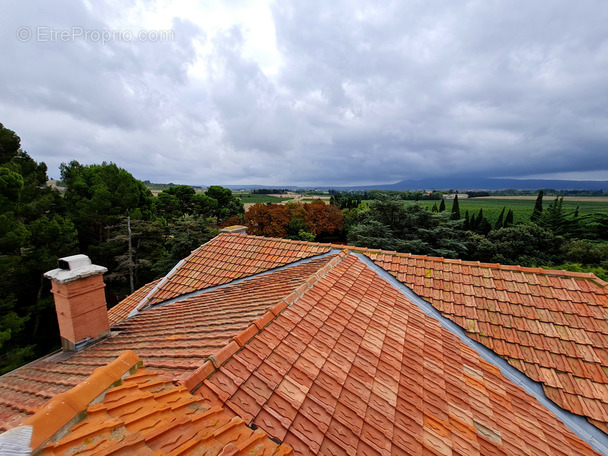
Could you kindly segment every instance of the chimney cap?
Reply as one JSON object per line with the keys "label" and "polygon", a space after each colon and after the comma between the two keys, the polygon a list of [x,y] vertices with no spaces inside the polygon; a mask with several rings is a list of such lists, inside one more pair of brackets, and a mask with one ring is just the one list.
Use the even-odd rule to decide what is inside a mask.
{"label": "chimney cap", "polygon": [[107,268],[93,264],[87,255],[79,254],[58,259],[58,264],[59,268],[48,271],[43,276],[61,284],[69,283],[77,280],[102,274],[107,272]]}
{"label": "chimney cap", "polygon": [[239,225],[233,225],[218,230],[222,233],[231,233],[246,234],[246,232],[248,228],[247,226]]}

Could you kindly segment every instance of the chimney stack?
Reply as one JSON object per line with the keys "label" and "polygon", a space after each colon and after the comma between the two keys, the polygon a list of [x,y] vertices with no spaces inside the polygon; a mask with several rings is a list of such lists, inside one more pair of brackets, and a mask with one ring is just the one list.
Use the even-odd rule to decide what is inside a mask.
{"label": "chimney stack", "polygon": [[65,351],[77,351],[93,341],[108,335],[110,331],[104,290],[105,286],[102,275],[107,272],[107,268],[92,264],[90,259],[85,255],[75,255],[58,259],[59,268],[46,272],[43,277],[51,279],[55,303],[63,349]]}

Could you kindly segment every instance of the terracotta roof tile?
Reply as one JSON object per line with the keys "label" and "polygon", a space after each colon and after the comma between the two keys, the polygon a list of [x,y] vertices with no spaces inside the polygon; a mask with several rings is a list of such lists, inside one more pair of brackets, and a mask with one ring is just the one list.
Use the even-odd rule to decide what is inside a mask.
{"label": "terracotta roof tile", "polygon": [[[209,389],[219,391],[226,406],[243,413],[248,420],[273,437],[291,445],[295,454],[353,454],[360,452],[371,454],[596,454],[533,398],[505,378],[496,367],[487,363],[474,351],[400,294],[355,257],[347,256],[334,269],[255,337],[239,352],[205,381],[200,391],[208,395]],[[237,377],[242,385],[224,386],[227,376]],[[313,293],[318,285],[334,291],[326,294]],[[369,290],[365,302],[358,291],[362,285]],[[310,340],[309,346],[297,346],[302,337]],[[324,320],[317,317],[320,309],[329,316]]]}
{"label": "terracotta roof tile", "polygon": [[[542,383],[548,395],[548,388],[558,388],[563,394],[550,393],[557,404],[573,412],[587,417],[597,422],[608,424],[602,411],[607,406],[608,386],[607,364],[608,326],[605,316],[608,312],[608,288],[605,283],[590,275],[537,269],[461,262],[471,270],[467,273],[478,286],[462,286],[464,293],[447,293],[441,289],[457,289],[460,283],[450,281],[448,263],[440,261],[427,262],[427,280],[421,285],[416,271],[417,257],[408,254],[384,255],[380,260],[371,255],[374,261],[464,329],[470,337],[487,346],[534,380]],[[484,280],[475,282],[475,278],[484,276]],[[575,377],[579,381],[568,381]]]}
{"label": "terracotta roof tile", "polygon": [[113,325],[127,318],[131,311],[135,309],[140,302],[145,298],[160,281],[159,279],[145,285],[124,299],[108,311],[108,317],[110,325]]}
{"label": "terracotta roof tile", "polygon": [[6,429],[17,424],[56,394],[70,389],[86,378],[96,368],[108,363],[124,350],[135,350],[147,366],[168,378],[186,377],[198,370],[211,355],[221,363],[238,348],[238,344],[234,344],[232,351],[225,349],[234,336],[238,336],[254,322],[265,315],[269,308],[276,305],[302,285],[309,277],[334,259],[334,254],[267,275],[256,277],[165,306],[153,307],[138,315],[113,326],[113,335],[75,354],[58,353],[32,363],[0,377],[0,412],[0,430]]}
{"label": "terracotta roof tile", "polygon": [[300,260],[328,252],[331,248],[327,245],[293,241],[235,234],[228,234],[222,233],[194,251],[168,276],[148,298],[146,303],[142,303],[142,307],[206,288],[230,282],[235,279],[249,276]]}
{"label": "terracotta roof tile", "polygon": [[[194,397],[182,387],[177,387],[157,374],[142,367],[134,374],[139,359],[131,352],[126,352],[113,362],[96,370],[94,374],[83,383],[52,400],[41,410],[23,423],[33,427],[31,448],[41,455],[70,455],[74,454],[99,455],[137,454],[208,455],[227,454],[288,455],[293,453],[289,447],[275,443],[262,431],[249,429],[243,420],[228,410],[208,404],[199,396]],[[101,401],[91,404],[96,397],[101,397]],[[74,404],[67,409],[66,404]]]}

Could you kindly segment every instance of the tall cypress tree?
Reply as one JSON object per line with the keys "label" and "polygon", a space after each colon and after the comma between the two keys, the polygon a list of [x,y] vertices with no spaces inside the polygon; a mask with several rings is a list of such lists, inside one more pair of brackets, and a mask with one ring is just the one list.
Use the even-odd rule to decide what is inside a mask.
{"label": "tall cypress tree", "polygon": [[542,214],[543,208],[543,200],[544,190],[540,190],[537,197],[531,218],[531,222],[537,223],[540,219]]}
{"label": "tall cypress tree", "polygon": [[509,209],[506,216],[503,227],[506,228],[512,225],[513,225],[514,219],[514,214],[512,210],[513,209]]}
{"label": "tall cypress tree", "polygon": [[503,208],[495,224],[494,229],[497,230],[501,228],[503,228],[503,220],[506,207],[507,206],[503,206]]}
{"label": "tall cypress tree", "polygon": [[468,210],[466,210],[465,213],[465,220],[463,226],[463,228],[466,232],[466,230],[470,230],[470,223]]}
{"label": "tall cypress tree", "polygon": [[458,194],[456,194],[454,200],[452,207],[451,214],[451,219],[454,220],[459,220],[460,218],[460,211],[459,207]]}
{"label": "tall cypress tree", "polygon": [[441,212],[445,211],[445,200],[442,198],[439,208],[439,212]]}

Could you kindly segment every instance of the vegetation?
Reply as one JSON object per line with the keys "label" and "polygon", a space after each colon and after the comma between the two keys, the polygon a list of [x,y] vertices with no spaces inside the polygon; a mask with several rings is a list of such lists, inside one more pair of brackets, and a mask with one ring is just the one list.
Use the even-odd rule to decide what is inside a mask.
{"label": "vegetation", "polygon": [[61,165],[62,186],[67,187],[63,196],[55,189],[47,187],[46,165],[36,162],[20,148],[20,138],[12,131],[0,126],[0,374],[15,368],[31,359],[47,353],[59,344],[58,331],[49,280],[43,279],[43,273],[56,267],[58,257],[85,252],[95,263],[108,267],[106,292],[109,304],[113,305],[135,289],[166,273],[181,259],[217,233],[216,229],[225,219],[243,217],[243,203],[227,188],[211,186],[203,193],[198,193],[193,187],[173,184],[164,186],[156,199],[143,182],[136,179],[127,171],[111,163],[83,165],[75,161]]}
{"label": "vegetation", "polygon": [[[43,279],[43,273],[56,267],[58,257],[85,252],[95,263],[108,267],[106,294],[110,306],[144,284],[167,273],[178,261],[216,234],[220,226],[245,223],[251,234],[313,241],[340,241],[360,246],[463,259],[589,271],[608,279],[608,204],[591,201],[572,201],[546,190],[529,199],[446,198],[443,192],[344,192],[330,191],[330,204],[318,199],[308,203],[285,202],[283,198],[257,192],[248,194],[253,205],[245,212],[243,202],[248,198],[218,185],[204,190],[183,185],[156,185],[156,198],[145,184],[112,163],[85,165],[73,161],[60,167],[65,195],[46,185],[48,172],[44,163],[38,163],[20,148],[20,137],[0,125],[0,375],[58,346],[59,338],[49,281]],[[317,192],[304,192],[304,196],[328,195]]]}

